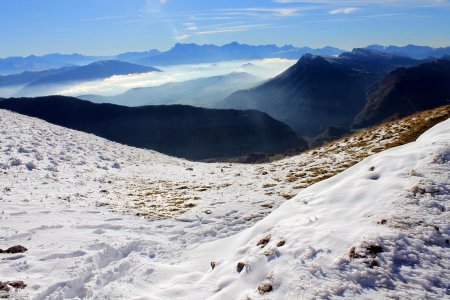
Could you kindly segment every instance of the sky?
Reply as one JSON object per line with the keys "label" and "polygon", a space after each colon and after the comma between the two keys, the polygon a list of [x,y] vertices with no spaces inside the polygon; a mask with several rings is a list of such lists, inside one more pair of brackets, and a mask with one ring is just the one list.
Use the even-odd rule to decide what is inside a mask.
{"label": "sky", "polygon": [[152,49],[167,50],[177,43],[217,44],[221,45],[234,41],[251,44],[269,44],[320,47],[328,45],[348,50],[373,44],[394,45],[416,44],[437,47],[450,45],[450,0],[347,0],[341,1],[327,0],[147,0],[0,0],[0,57],[14,56],[39,55],[51,53],[77,53],[93,55],[112,55],[129,51],[142,51]]}

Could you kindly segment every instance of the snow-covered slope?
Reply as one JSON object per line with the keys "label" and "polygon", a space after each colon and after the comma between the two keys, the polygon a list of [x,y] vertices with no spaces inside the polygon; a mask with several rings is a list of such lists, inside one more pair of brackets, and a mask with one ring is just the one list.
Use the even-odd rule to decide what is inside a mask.
{"label": "snow-covered slope", "polygon": [[[185,290],[191,293],[183,298],[240,299],[321,299],[340,296],[352,298],[365,298],[442,299],[450,297],[450,277],[450,120],[435,127],[420,137],[417,142],[386,151],[369,158],[338,175],[304,190],[254,226],[235,236],[199,247],[190,253],[191,265],[186,264],[186,269],[198,271],[176,276],[161,290],[162,298],[179,297]],[[215,270],[208,270],[208,261],[215,261]],[[236,270],[239,263],[246,265],[240,273]],[[266,294],[260,291],[265,288],[274,289]]]}
{"label": "snow-covered slope", "polygon": [[[0,249],[19,244],[30,250],[22,254],[0,254],[0,281],[23,280],[29,287],[14,292],[16,297],[43,299],[84,298],[204,299],[263,298],[275,299],[322,298],[337,296],[377,298],[381,297],[436,298],[448,297],[450,259],[449,244],[450,121],[446,121],[427,132],[416,142],[377,154],[336,176],[303,190],[294,198],[279,207],[284,190],[290,193],[295,182],[274,180],[290,176],[289,165],[297,169],[311,164],[312,153],[267,165],[200,164],[172,158],[153,152],[127,147],[92,136],[52,125],[39,120],[0,110]],[[319,163],[345,162],[349,155],[321,155]],[[262,295],[256,290],[264,282],[274,290]],[[258,241],[271,235],[266,247],[257,246]],[[240,274],[235,268],[239,262],[245,263]],[[348,256],[352,246],[356,248],[352,260]],[[372,255],[378,248],[369,246],[381,246],[382,253]],[[269,187],[268,180],[277,184]],[[215,261],[214,271],[209,265]]]}

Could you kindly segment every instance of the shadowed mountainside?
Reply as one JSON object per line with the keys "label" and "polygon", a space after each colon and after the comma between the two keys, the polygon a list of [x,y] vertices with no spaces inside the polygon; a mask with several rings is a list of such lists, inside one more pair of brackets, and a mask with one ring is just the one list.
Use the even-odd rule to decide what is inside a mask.
{"label": "shadowed mountainside", "polygon": [[389,119],[405,116],[416,112],[434,108],[450,103],[450,61],[446,60],[438,60],[432,62],[426,63],[410,68],[401,68],[394,71],[379,83],[369,92],[367,104],[355,119],[354,127],[358,128],[370,126]]}
{"label": "shadowed mountainside", "polygon": [[397,67],[418,65],[419,61],[412,59],[378,52],[366,49],[355,49],[351,52],[346,52],[337,57],[325,57],[308,54],[303,56],[296,64],[280,75],[255,88],[236,92],[221,102],[217,107],[224,108],[247,109],[255,109],[265,112],[287,124],[298,133],[307,136],[316,136],[330,126],[340,126],[349,127],[366,102],[367,89]]}
{"label": "shadowed mountainside", "polygon": [[276,153],[295,148],[303,149],[307,148],[305,141],[300,138],[286,125],[261,112],[250,110],[245,111],[206,109],[180,105],[166,106],[157,106],[127,107],[109,104],[96,104],[74,98],[58,96],[36,98],[13,98],[0,100],[0,108],[43,119],[54,124],[94,134],[127,145],[155,150],[169,155],[193,159],[202,159],[240,156],[251,152],[270,153]]}

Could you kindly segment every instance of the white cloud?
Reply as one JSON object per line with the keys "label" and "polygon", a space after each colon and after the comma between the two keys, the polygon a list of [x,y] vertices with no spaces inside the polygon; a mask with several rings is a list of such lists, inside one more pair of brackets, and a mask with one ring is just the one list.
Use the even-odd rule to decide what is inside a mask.
{"label": "white cloud", "polygon": [[183,35],[179,35],[174,38],[178,41],[182,41],[190,38],[192,36],[187,34],[181,34]]}
{"label": "white cloud", "polygon": [[252,25],[242,25],[234,26],[220,27],[209,30],[199,31],[194,34],[198,35],[215,34],[219,33],[232,32],[238,32],[251,30],[262,29],[272,28],[273,26],[270,24],[254,24]]}
{"label": "white cloud", "polygon": [[335,6],[338,5],[354,5],[358,6],[375,5],[387,6],[391,5],[400,6],[410,7],[415,6],[422,6],[433,7],[446,6],[450,5],[449,0],[407,0],[409,1],[401,0],[386,0],[382,1],[378,0],[340,0],[339,2],[335,0],[272,0],[272,2],[280,4],[304,3],[315,4],[327,4]]}
{"label": "white cloud", "polygon": [[328,12],[333,15],[336,14],[350,14],[354,13],[360,9],[353,7],[345,7],[347,8],[343,8],[335,9]]}
{"label": "white cloud", "polygon": [[263,16],[267,16],[286,17],[297,16],[300,11],[311,9],[310,7],[292,7],[288,8],[280,7],[275,8],[257,7],[250,7],[248,8],[235,8],[221,9],[225,14],[242,15]]}
{"label": "white cloud", "polygon": [[198,26],[194,23],[185,23],[184,25],[187,30],[189,30],[194,31],[198,29]]}

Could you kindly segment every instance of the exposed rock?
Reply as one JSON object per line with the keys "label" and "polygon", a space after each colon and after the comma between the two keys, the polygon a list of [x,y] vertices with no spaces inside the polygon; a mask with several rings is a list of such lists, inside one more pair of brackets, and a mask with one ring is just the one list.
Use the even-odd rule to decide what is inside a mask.
{"label": "exposed rock", "polygon": [[285,245],[285,240],[281,240],[277,243],[277,247],[281,247]]}
{"label": "exposed rock", "polygon": [[369,265],[370,268],[377,267],[379,266],[378,262],[376,260],[372,260]]}
{"label": "exposed rock", "polygon": [[210,263],[212,270],[214,270],[216,266],[216,262],[212,262]]}
{"label": "exposed rock", "polygon": [[11,247],[5,250],[0,249],[0,253],[12,254],[23,253],[29,250],[23,246],[19,245],[17,245],[12,247]]}
{"label": "exposed rock", "polygon": [[273,290],[273,286],[272,285],[267,283],[262,283],[264,284],[260,284],[257,289],[260,294],[264,294],[272,291]]}
{"label": "exposed rock", "polygon": [[[9,292],[11,289],[11,287],[17,289],[24,289],[27,285],[22,281],[13,281],[1,282],[0,280],[0,292]],[[0,294],[0,297],[4,296],[2,295],[4,294]],[[7,293],[5,296],[8,297]]]}
{"label": "exposed rock", "polygon": [[356,253],[356,247],[352,247],[349,252],[349,258],[352,259],[363,258],[367,258],[369,255],[371,258],[375,258],[376,257],[378,253],[380,253],[384,252],[383,248],[381,246],[375,245],[370,245],[365,248],[365,252]]}
{"label": "exposed rock", "polygon": [[380,253],[384,252],[382,247],[377,245],[370,245],[367,249],[367,250],[371,256],[372,258],[376,257],[378,253]]}
{"label": "exposed rock", "polygon": [[236,269],[239,274],[241,271],[242,271],[246,264],[242,262],[239,262],[237,265],[237,269]]}
{"label": "exposed rock", "polygon": [[19,289],[24,289],[27,285],[22,281],[7,281],[6,284],[14,288]]}
{"label": "exposed rock", "polygon": [[260,240],[257,242],[257,246],[265,247],[269,242],[271,238],[271,236],[269,235],[265,237],[264,237]]}
{"label": "exposed rock", "polygon": [[5,284],[4,282],[0,282],[0,291],[9,292],[10,288],[5,281]]}
{"label": "exposed rock", "polygon": [[361,258],[362,256],[360,254],[356,253],[356,247],[353,246],[350,250],[349,253],[349,258],[352,259]]}

